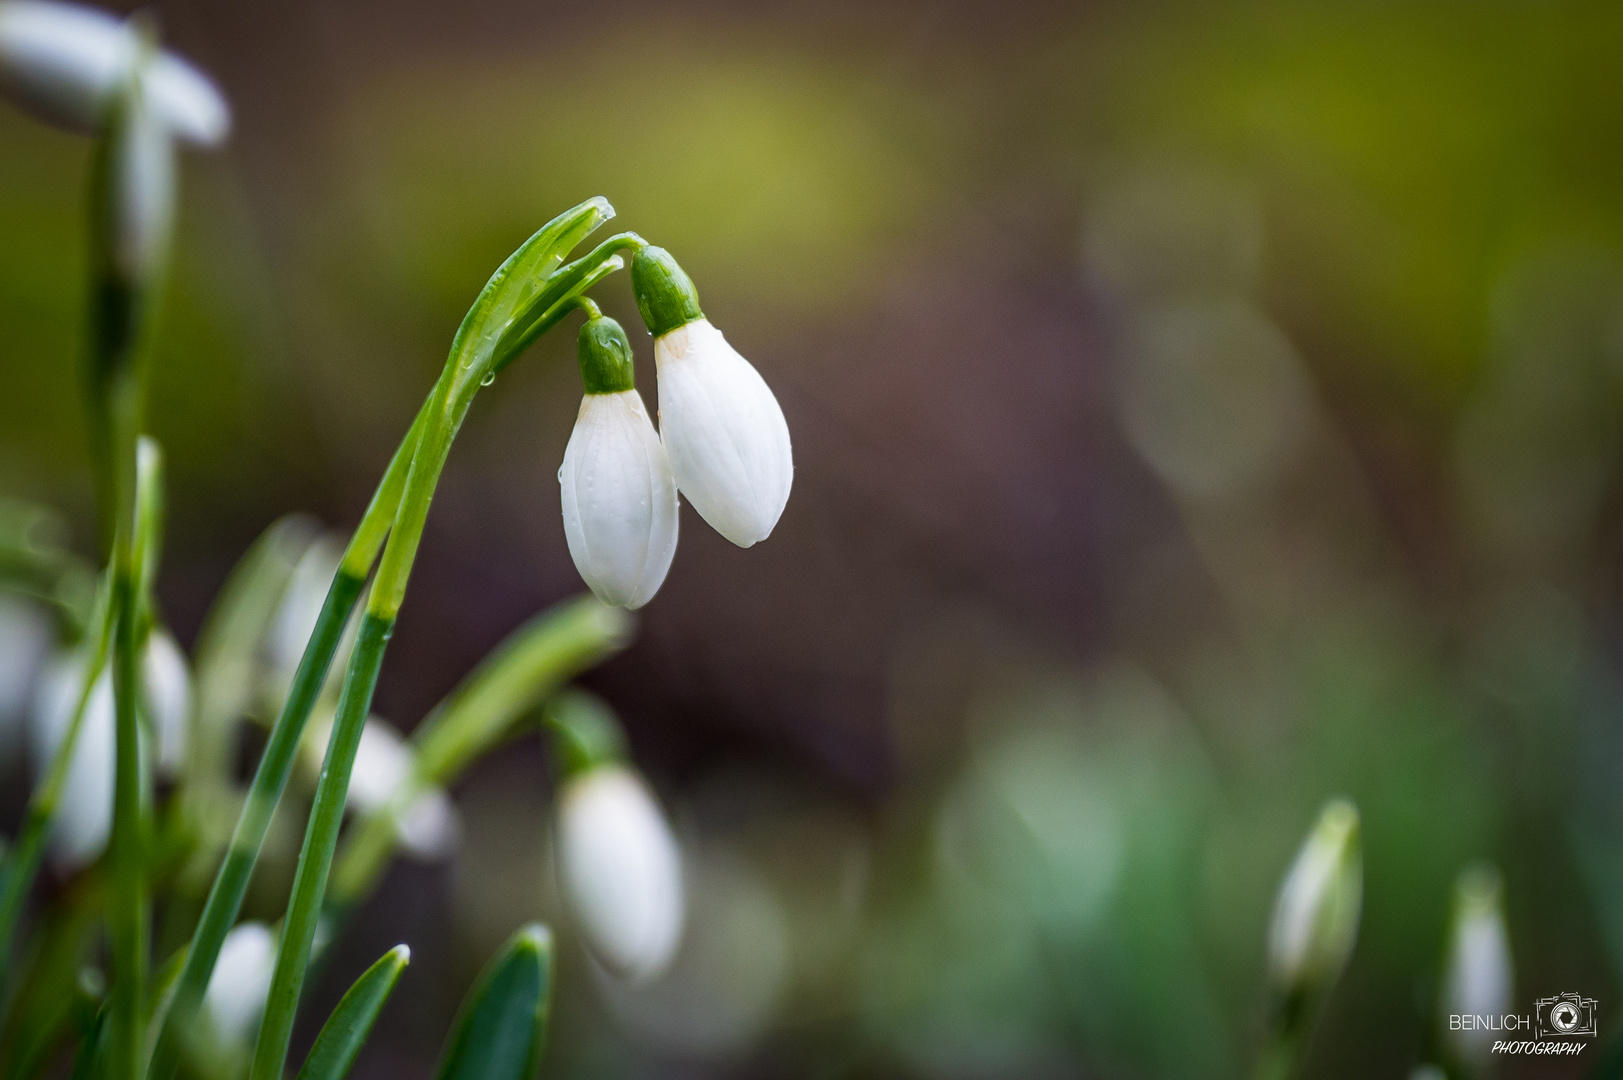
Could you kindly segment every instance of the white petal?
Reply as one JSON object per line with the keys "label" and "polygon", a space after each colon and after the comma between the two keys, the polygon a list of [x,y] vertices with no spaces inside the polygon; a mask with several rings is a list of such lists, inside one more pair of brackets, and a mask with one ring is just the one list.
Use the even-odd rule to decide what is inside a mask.
{"label": "white petal", "polygon": [[671,962],[680,939],[684,909],[680,853],[674,837],[655,800],[635,774],[623,767],[606,765],[570,780],[559,794],[558,856],[561,884],[568,903],[596,957],[619,976],[638,981],[653,978]]}
{"label": "white petal", "polygon": [[679,516],[677,489],[664,448],[636,391],[585,395],[559,474],[565,534],[572,557],[585,582],[604,603],[635,609],[647,603],[663,583],[676,549]]}
{"label": "white petal", "polygon": [[363,813],[373,813],[386,808],[412,771],[412,752],[391,724],[377,717],[369,717],[363,727],[351,775],[346,805]]}
{"label": "white petal", "polygon": [[[136,40],[128,24],[103,10],[48,0],[12,0],[0,4],[0,84],[18,101],[53,122],[87,133],[95,129],[135,56]],[[207,77],[173,53],[164,52],[154,59],[143,86],[166,130],[190,143],[206,146],[218,145],[230,130],[230,115],[225,100]]]}
{"label": "white petal", "polygon": [[[67,874],[95,860],[105,848],[112,822],[116,760],[116,719],[110,672],[105,667],[92,690],[51,827],[51,859],[59,873]],[[67,654],[54,660],[37,689],[31,736],[31,753],[36,780],[44,780],[72,719],[82,682],[83,660],[76,654]]]}
{"label": "white petal", "polygon": [[276,938],[268,927],[259,922],[245,922],[233,928],[222,943],[217,962],[204,996],[203,1008],[212,1025],[215,1036],[228,1045],[245,1045],[257,1025],[264,1007],[274,970]]}
{"label": "white petal", "polygon": [[461,835],[460,818],[455,806],[442,789],[434,788],[416,797],[400,817],[395,831],[405,852],[420,860],[431,861],[445,858],[455,850]]}
{"label": "white petal", "polygon": [[122,21],[97,9],[40,0],[18,0],[0,5],[0,74],[12,96],[50,120],[85,131],[94,129],[116,85],[122,79],[133,54],[133,37]]}
{"label": "white petal", "polygon": [[171,636],[164,631],[154,631],[149,637],[143,664],[143,678],[146,706],[153,722],[157,738],[157,768],[160,773],[169,777],[176,776],[184,764],[189,732],[191,696],[190,673],[184,654]]}
{"label": "white petal", "polygon": [[770,535],[786,505],[793,479],[792,451],[787,423],[773,393],[759,374],[707,320],[695,321],[657,339],[655,352],[659,383],[660,431],[678,486],[691,505],[717,531],[740,547],[748,547]]}

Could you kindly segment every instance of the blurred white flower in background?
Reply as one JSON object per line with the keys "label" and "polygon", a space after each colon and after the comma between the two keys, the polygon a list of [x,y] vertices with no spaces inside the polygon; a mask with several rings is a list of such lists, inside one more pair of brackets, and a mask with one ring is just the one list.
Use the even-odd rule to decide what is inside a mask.
{"label": "blurred white flower in background", "polygon": [[[332,581],[342,558],[343,544],[329,536],[321,536],[311,543],[299,558],[289,579],[267,637],[266,652],[279,697],[284,695],[293,678],[308,641],[318,622]],[[339,658],[335,656],[333,667],[341,670]]]}
{"label": "blurred white flower in background", "polygon": [[1356,943],[1362,899],[1362,862],[1357,808],[1347,799],[1335,799],[1325,805],[1314,827],[1303,844],[1280,887],[1269,930],[1268,945],[1269,972],[1278,990],[1287,994],[1312,994],[1328,988],[1338,979]]}
{"label": "blurred white flower in background", "polygon": [[[460,833],[460,819],[454,804],[442,789],[412,790],[410,785],[414,769],[413,750],[391,723],[375,714],[365,721],[357,748],[346,799],[348,809],[363,815],[396,814],[396,834],[406,854],[428,861],[444,858],[455,849]],[[302,747],[305,769],[312,777],[318,774],[325,757],[334,719],[330,716],[310,723]]]}
{"label": "blurred white flower in background", "polygon": [[[104,848],[110,831],[115,778],[116,738],[115,706],[110,675],[105,669],[93,686],[51,826],[51,862],[59,873],[68,873],[96,859]],[[82,687],[85,660],[78,652],[70,652],[52,660],[36,691],[30,734],[31,759],[35,776],[43,782],[71,722]]]}
{"label": "blurred white flower in background", "polygon": [[558,872],[563,893],[595,956],[615,975],[633,982],[645,982],[657,976],[670,964],[682,936],[685,906],[680,849],[661,809],[641,779],[625,766],[610,764],[583,771],[567,780],[558,795]]}
{"label": "blurred white flower in background", "polygon": [[0,774],[10,768],[20,751],[29,703],[53,637],[49,620],[39,606],[23,599],[0,593]]}
{"label": "blurred white flower in background", "polygon": [[142,665],[144,700],[157,740],[156,769],[161,777],[172,778],[179,774],[186,761],[192,701],[191,673],[185,655],[173,638],[165,631],[156,629],[150,634]]}
{"label": "blurred white flower in background", "polygon": [[203,1008],[218,1046],[223,1049],[244,1048],[255,1033],[265,1005],[274,969],[277,942],[275,934],[262,922],[244,922],[233,928],[223,942],[204,996]]}
{"label": "blurred white flower in background", "polygon": [[655,343],[661,433],[679,489],[704,520],[734,544],[746,548],[768,537],[787,504],[793,479],[792,449],[787,423],[773,393],[755,368],[707,320],[701,319],[662,335]]}
{"label": "blurred white flower in background", "polygon": [[[86,133],[96,128],[125,81],[140,49],[137,32],[129,23],[99,9],[45,0],[9,0],[0,4],[0,87],[14,100],[49,121]],[[217,146],[229,132],[232,118],[224,98],[206,76],[175,54],[165,51],[152,58],[140,88],[166,133],[198,146]]]}
{"label": "blurred white flower in background", "polygon": [[[104,666],[92,689],[51,826],[52,863],[60,873],[70,873],[97,858],[105,847],[111,826],[116,766],[116,716],[110,667]],[[172,778],[184,764],[190,723],[190,674],[183,652],[166,632],[154,629],[142,654],[140,699],[151,726],[142,725],[142,752],[154,755],[158,774]],[[36,689],[30,728],[30,754],[35,776],[43,781],[71,723],[82,687],[85,661],[81,651],[71,651],[51,660]]]}
{"label": "blurred white flower in background", "polygon": [[633,1033],[665,1053],[717,1059],[745,1054],[768,1029],[783,1001],[792,973],[791,922],[778,896],[756,868],[732,850],[711,845],[690,860],[691,916],[673,963],[659,979],[638,985],[604,975],[597,981],[617,1019]]}
{"label": "blurred white flower in background", "polygon": [[1486,864],[1467,869],[1457,880],[1441,1004],[1443,1031],[1458,1060],[1477,1070],[1490,1063],[1492,1044],[1502,1031],[1457,1029],[1448,1023],[1448,1015],[1502,1016],[1510,1012],[1515,980],[1508,933],[1502,907],[1502,887],[1498,871]]}

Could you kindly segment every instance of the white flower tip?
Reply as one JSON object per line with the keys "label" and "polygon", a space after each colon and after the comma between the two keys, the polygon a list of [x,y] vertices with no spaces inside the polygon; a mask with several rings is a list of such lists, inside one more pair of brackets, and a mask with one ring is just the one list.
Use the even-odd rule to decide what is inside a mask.
{"label": "white flower tip", "polygon": [[399,943],[388,952],[403,965],[410,963],[411,955],[411,950],[408,944],[404,943]]}
{"label": "white flower tip", "polygon": [[639,778],[625,766],[603,766],[569,780],[559,797],[559,871],[565,896],[596,959],[616,977],[634,983],[650,981],[669,967],[679,944],[685,914],[680,851],[661,810]]}
{"label": "white flower tip", "polygon": [[153,721],[157,742],[157,771],[167,777],[176,776],[183,767],[189,739],[191,696],[190,671],[184,654],[173,638],[166,631],[156,630],[150,634],[143,660],[143,680],[146,706]]}

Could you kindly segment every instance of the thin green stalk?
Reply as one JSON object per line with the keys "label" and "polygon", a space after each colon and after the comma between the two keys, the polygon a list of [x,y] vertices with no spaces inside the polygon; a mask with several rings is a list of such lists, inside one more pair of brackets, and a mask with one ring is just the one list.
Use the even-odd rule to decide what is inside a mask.
{"label": "thin green stalk", "polygon": [[578,292],[593,268],[564,275],[562,257],[614,213],[605,200],[595,198],[567,211],[539,230],[496,271],[462,322],[429,406],[361,626],[360,636],[343,688],[296,873],[249,1080],[280,1080],[344,811],[353,760],[390,633],[401,606],[432,498],[455,436],[477,392],[518,330]]}
{"label": "thin green stalk", "polygon": [[56,751],[45,779],[32,793],[24,821],[7,865],[3,891],[0,895],[0,973],[9,971],[10,947],[24,901],[31,891],[42,858],[46,836],[60,799],[92,692],[105,664],[112,626],[110,615],[110,589],[102,588],[93,620],[94,645],[84,659],[84,669],[73,714]]}
{"label": "thin green stalk", "polygon": [[254,867],[294,763],[307,720],[320,695],[345,628],[396,513],[410,463],[434,396],[429,397],[397,450],[344,555],[259,764],[226,855],[215,878],[189,948],[186,964],[163,1022],[149,1072],[150,1080],[169,1080],[177,1065],[182,1033],[201,1002],[223,942],[237,918]]}
{"label": "thin green stalk", "polygon": [[393,622],[369,610],[363,620],[344,686],[297,869],[254,1056],[249,1080],[280,1080],[319,915],[319,898],[323,895],[342,820],[349,779]]}
{"label": "thin green stalk", "polygon": [[111,979],[109,1030],[112,1080],[138,1080],[141,1062],[143,993],[146,981],[148,925],[144,859],[146,842],[136,705],[138,672],[135,582],[131,566],[115,567],[112,603],[116,613],[113,656],[113,685],[117,720],[115,797],[111,839],[111,886],[108,920]]}
{"label": "thin green stalk", "polygon": [[464,319],[426,412],[362,625],[360,639],[345,680],[286,915],[270,990],[249,1080],[280,1080],[346,801],[350,773],[386,644],[405,592],[432,498],[451,446],[477,390],[494,371],[498,358],[510,358],[523,348],[507,349],[519,330],[578,292],[597,266],[561,268],[564,255],[614,213],[605,200],[595,198],[567,211],[540,229],[497,270]]}

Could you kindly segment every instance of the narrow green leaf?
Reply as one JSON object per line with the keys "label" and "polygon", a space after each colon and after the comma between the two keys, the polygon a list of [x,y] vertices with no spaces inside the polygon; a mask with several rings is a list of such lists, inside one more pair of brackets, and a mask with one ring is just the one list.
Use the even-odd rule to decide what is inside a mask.
{"label": "narrow green leaf", "polygon": [[70,1080],[99,1080],[106,1072],[108,1021],[109,1008],[104,1004],[97,1012],[80,1043],[76,1052]]}
{"label": "narrow green leaf", "polygon": [[487,968],[459,1012],[437,1074],[439,1080],[528,1080],[537,1073],[550,1013],[553,954],[550,931],[535,922],[521,929]]}
{"label": "narrow green leaf", "polygon": [[318,1035],[298,1075],[298,1080],[343,1080],[360,1051],[374,1023],[391,994],[410,958],[410,949],[402,943],[390,950],[355,981],[337,1005]]}

